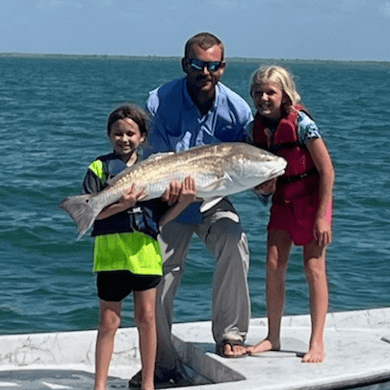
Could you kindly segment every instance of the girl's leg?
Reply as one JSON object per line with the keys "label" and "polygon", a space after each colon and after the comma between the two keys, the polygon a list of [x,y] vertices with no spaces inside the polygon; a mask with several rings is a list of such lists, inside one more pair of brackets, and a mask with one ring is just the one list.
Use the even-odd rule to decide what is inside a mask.
{"label": "girl's leg", "polygon": [[309,294],[311,315],[312,329],[308,353],[303,356],[303,362],[312,363],[322,362],[325,358],[324,341],[324,331],[328,306],[328,289],[326,273],[326,248],[317,246],[315,239],[313,242],[304,248],[304,266],[309,288]]}
{"label": "girl's leg", "polygon": [[135,319],[139,334],[139,341],[141,357],[142,373],[142,377],[141,390],[154,390],[154,379],[156,358],[157,342],[156,319],[156,298],[157,288],[153,288],[147,290],[134,292],[135,312]]}
{"label": "girl's leg", "polygon": [[100,315],[99,326],[96,344],[95,361],[95,383],[94,390],[105,390],[108,374],[109,366],[114,347],[114,340],[116,332],[120,324],[121,302],[108,302],[100,299]]}
{"label": "girl's leg", "polygon": [[271,229],[268,234],[267,251],[267,272],[266,295],[267,302],[268,324],[268,337],[253,347],[248,348],[248,353],[257,353],[280,349],[280,326],[284,307],[285,295],[285,274],[287,269],[289,254],[292,243],[289,233],[284,231]]}

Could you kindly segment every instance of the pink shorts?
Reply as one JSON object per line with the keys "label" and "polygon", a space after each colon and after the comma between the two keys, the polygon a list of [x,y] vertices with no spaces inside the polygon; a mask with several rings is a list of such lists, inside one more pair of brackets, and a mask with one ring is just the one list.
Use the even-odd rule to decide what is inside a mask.
{"label": "pink shorts", "polygon": [[[268,226],[268,230],[273,229],[287,231],[295,245],[304,246],[310,244],[314,238],[313,232],[316,212],[317,213],[319,201],[317,192],[316,193],[290,200],[283,203],[272,203],[270,220]],[[325,219],[331,227],[332,211],[332,202],[329,202]]]}

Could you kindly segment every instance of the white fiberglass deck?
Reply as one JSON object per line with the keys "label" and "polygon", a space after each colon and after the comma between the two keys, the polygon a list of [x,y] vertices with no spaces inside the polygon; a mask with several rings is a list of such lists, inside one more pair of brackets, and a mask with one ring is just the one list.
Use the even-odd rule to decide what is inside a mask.
{"label": "white fiberglass deck", "polygon": [[[225,359],[215,354],[215,347],[211,333],[211,322],[203,322],[175,324],[173,330],[176,337],[175,342],[194,385],[185,389],[214,390],[252,390],[341,389],[390,379],[390,308],[328,314],[325,336],[327,359],[321,364],[301,364],[301,354],[307,350],[307,344],[310,333],[310,316],[295,316],[283,318],[282,333],[282,352],[269,352],[257,357],[247,357],[239,359]],[[0,336],[0,389],[73,389],[78,390],[93,389],[94,353],[96,331],[73,332]],[[134,327],[118,330],[115,352],[111,366],[108,389],[128,389],[128,379],[140,369],[137,331]],[[254,344],[264,337],[267,331],[266,320],[262,318],[251,320],[247,343]]]}

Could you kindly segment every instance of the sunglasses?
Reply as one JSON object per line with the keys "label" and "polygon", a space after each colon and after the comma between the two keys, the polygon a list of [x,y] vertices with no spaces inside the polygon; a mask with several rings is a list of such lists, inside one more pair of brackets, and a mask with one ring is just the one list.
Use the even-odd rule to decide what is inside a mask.
{"label": "sunglasses", "polygon": [[189,59],[187,60],[189,65],[194,69],[198,71],[203,71],[204,67],[206,67],[209,71],[214,72],[218,70],[222,67],[223,63],[222,61],[215,61],[205,62],[195,58],[196,59]]}

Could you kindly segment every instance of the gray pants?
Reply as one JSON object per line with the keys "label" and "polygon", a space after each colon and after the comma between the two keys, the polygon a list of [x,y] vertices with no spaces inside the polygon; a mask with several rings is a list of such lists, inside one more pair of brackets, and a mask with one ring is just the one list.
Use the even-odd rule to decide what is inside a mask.
{"label": "gray pants", "polygon": [[171,340],[172,313],[173,299],[183,276],[185,260],[192,235],[196,233],[216,259],[214,274],[212,317],[212,332],[217,345],[221,344],[224,339],[245,340],[248,329],[250,314],[250,304],[247,278],[249,266],[249,250],[246,236],[242,229],[237,213],[229,201],[224,199],[211,209],[205,212],[203,221],[199,224],[193,225],[187,225],[171,222],[163,227],[160,239],[164,260],[164,276],[158,288],[157,305],[158,350],[157,355],[156,373],[159,378],[172,377],[180,364],[177,354]]}

